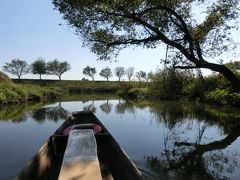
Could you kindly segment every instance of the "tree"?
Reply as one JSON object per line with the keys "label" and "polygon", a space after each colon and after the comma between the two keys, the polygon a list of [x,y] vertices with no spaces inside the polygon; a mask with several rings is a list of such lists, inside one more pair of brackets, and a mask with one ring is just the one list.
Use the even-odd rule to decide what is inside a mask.
{"label": "tree", "polygon": [[10,63],[6,63],[3,67],[3,70],[7,72],[17,76],[19,80],[21,77],[21,76],[30,72],[30,70],[29,66],[26,61],[18,59],[13,59]]}
{"label": "tree", "polygon": [[[70,26],[75,28],[77,35],[81,36],[84,41],[84,45],[90,47],[91,51],[97,54],[100,59],[109,60],[118,55],[119,51],[131,45],[136,46],[141,46],[149,48],[155,48],[161,43],[167,44],[167,49],[165,63],[171,63],[174,68],[187,69],[206,68],[221,73],[231,82],[232,86],[235,90],[240,90],[240,79],[230,70],[226,66],[206,61],[209,59],[215,59],[220,56],[223,52],[228,52],[233,46],[232,40],[229,35],[232,29],[237,27],[235,22],[239,15],[239,0],[179,0],[128,0],[122,1],[118,0],[114,1],[105,0],[97,1],[86,1],[52,0],[55,7],[62,13],[65,20],[67,20]],[[197,15],[201,13],[201,18]]]}
{"label": "tree", "polygon": [[150,82],[149,90],[156,98],[163,99],[177,99],[182,96],[183,91],[184,79],[185,79],[180,72],[175,69],[164,69],[155,73],[151,83]]}
{"label": "tree", "polygon": [[146,72],[142,71],[140,71],[136,73],[136,76],[139,82],[142,80],[140,79],[145,79],[145,81],[147,77]]}
{"label": "tree", "polygon": [[96,69],[89,66],[86,66],[83,70],[83,74],[87,76],[90,76],[94,82],[94,77],[96,73]]}
{"label": "tree", "polygon": [[132,76],[133,78],[134,72],[134,67],[130,67],[126,69],[126,74],[127,76],[129,81],[131,81]]}
{"label": "tree", "polygon": [[147,74],[147,78],[146,80],[148,83],[149,79],[151,81],[153,78],[154,74],[152,71]]}
{"label": "tree", "polygon": [[141,76],[140,71],[138,72],[136,72],[136,77],[140,83],[141,80]]}
{"label": "tree", "polygon": [[112,77],[112,72],[110,68],[106,67],[107,68],[102,69],[100,73],[98,74],[101,76],[107,79],[107,82],[109,78]]}
{"label": "tree", "polygon": [[114,70],[115,74],[118,78],[119,82],[121,79],[125,74],[125,72],[124,67],[116,67]]}
{"label": "tree", "polygon": [[225,64],[226,66],[234,72],[239,71],[240,69],[240,61],[230,61],[230,62]]}
{"label": "tree", "polygon": [[69,70],[70,70],[70,65],[67,61],[61,62],[60,62],[56,59],[47,63],[47,73],[50,74],[58,76],[59,80],[61,80],[61,78],[62,74]]}
{"label": "tree", "polygon": [[40,79],[41,81],[41,77],[42,75],[47,73],[47,68],[46,64],[45,59],[44,59],[40,57],[41,58],[36,58],[38,59],[34,61],[31,66],[32,66],[32,73],[34,74],[38,74],[40,75]]}

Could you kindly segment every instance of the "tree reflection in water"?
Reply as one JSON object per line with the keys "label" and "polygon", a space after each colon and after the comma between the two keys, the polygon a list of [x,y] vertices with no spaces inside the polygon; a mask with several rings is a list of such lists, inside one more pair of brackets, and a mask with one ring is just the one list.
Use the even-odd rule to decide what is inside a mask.
{"label": "tree reflection in water", "polygon": [[[164,122],[166,126],[166,130],[164,133],[164,149],[162,152],[160,157],[146,156],[145,159],[150,169],[158,174],[159,178],[164,174],[168,174],[169,178],[174,177],[180,179],[226,179],[230,178],[236,167],[240,165],[238,161],[240,154],[237,150],[225,149],[235,141],[240,135],[240,121],[238,113],[222,111],[209,106],[187,107],[179,104],[171,107],[168,103],[157,107],[155,106],[151,106],[152,113],[155,113],[159,121]],[[220,140],[216,141],[209,139],[203,141],[203,135],[205,134],[206,139],[206,129],[211,127],[216,124],[226,136]],[[187,138],[191,134],[190,131],[195,131],[195,137]],[[210,113],[214,111],[216,113]]]}
{"label": "tree reflection in water", "polygon": [[92,103],[83,107],[83,111],[91,112],[96,113],[96,109],[97,110],[94,104],[94,100],[91,102]]}
{"label": "tree reflection in water", "polygon": [[107,102],[100,105],[100,110],[101,108],[102,112],[106,112],[104,113],[109,114],[112,110],[112,106],[114,106],[110,103],[109,102],[108,98],[106,101]]}
{"label": "tree reflection in water", "polygon": [[16,123],[20,123],[26,121],[29,116],[29,112],[35,109],[37,109],[43,106],[45,104],[41,103],[36,103],[38,104],[26,104],[19,106],[14,106],[0,107],[0,120],[3,121],[10,121]]}
{"label": "tree reflection in water", "polygon": [[126,107],[126,102],[120,99],[119,98],[118,102],[115,107],[115,112],[118,114],[124,114],[126,110],[127,106]]}
{"label": "tree reflection in water", "polygon": [[[159,149],[159,156],[154,156],[145,153],[145,160],[146,164],[151,171],[155,172],[160,179],[219,179],[232,178],[231,174],[240,166],[239,162],[240,152],[229,146],[235,142],[240,135],[240,122],[239,109],[221,107],[199,104],[194,104],[182,102],[162,102],[122,100],[115,101],[105,100],[99,105],[99,109],[104,113],[109,114],[113,111],[114,115],[121,115],[125,113],[136,113],[140,110],[147,110],[154,118],[155,123],[165,127],[163,142],[155,142],[164,145],[162,149]],[[57,121],[66,119],[69,113],[59,104],[55,105],[43,106],[45,104],[36,104],[29,106],[22,106],[3,108],[0,109],[0,120],[5,121],[22,122],[31,117],[40,124],[48,120]],[[98,107],[93,100],[88,99],[82,110],[91,111],[95,113]],[[218,141],[211,139],[214,135],[208,137],[208,133],[213,126],[222,134]]]}
{"label": "tree reflection in water", "polygon": [[[164,148],[160,157],[150,156],[145,157],[147,164],[153,172],[157,173],[160,179],[168,178],[169,179],[223,179],[230,178],[236,167],[240,165],[236,157],[240,158],[240,152],[236,151],[236,149],[227,149],[240,135],[240,124],[239,111],[222,107],[199,104],[186,103],[182,102],[160,102],[160,103],[144,101],[126,101],[120,100],[115,106],[115,112],[118,114],[124,114],[126,111],[134,113],[136,109],[140,109],[149,108],[149,110],[156,118],[159,124],[164,124],[166,128],[164,134]],[[207,131],[208,129],[215,126],[226,136],[217,141],[207,137]],[[102,105],[101,110],[104,111],[102,107],[107,106],[107,103]],[[192,137],[188,137],[192,135],[191,132],[195,132]],[[162,177],[166,175],[169,177]]]}
{"label": "tree reflection in water", "polygon": [[55,121],[56,122],[60,120],[64,120],[68,117],[69,113],[68,111],[64,109],[61,105],[61,102],[58,102],[60,103],[56,106],[50,107],[45,107],[37,109],[32,112],[32,117],[35,121],[39,123],[43,123],[47,120]]}

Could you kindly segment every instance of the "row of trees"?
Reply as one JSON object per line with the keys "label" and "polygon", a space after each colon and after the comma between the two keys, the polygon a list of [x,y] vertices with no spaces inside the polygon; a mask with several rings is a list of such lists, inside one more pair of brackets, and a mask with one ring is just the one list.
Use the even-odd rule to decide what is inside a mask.
{"label": "row of trees", "polygon": [[[133,66],[126,69],[123,67],[116,67],[114,70],[114,75],[118,77],[118,81],[121,81],[124,76],[126,76],[129,82],[130,81],[131,81],[134,76],[135,71]],[[152,78],[153,74],[152,72],[147,73],[143,71],[137,71],[135,75],[138,80],[139,81],[144,80],[147,82]],[[92,78],[93,82],[94,80],[94,78],[97,73],[96,68],[88,66],[86,66],[83,70],[83,74]],[[100,71],[99,75],[108,80],[113,76],[113,72],[112,71],[109,67],[105,67]]]}
{"label": "row of trees", "polygon": [[[39,75],[41,80],[42,75],[46,74],[51,75],[56,75],[61,81],[61,75],[69,70],[70,70],[70,65],[67,61],[61,62],[56,59],[52,61],[46,62],[45,59],[41,58],[37,58],[33,63],[29,65],[26,61],[18,59],[13,59],[10,63],[6,63],[3,67],[4,71],[17,76],[19,80],[20,79],[22,75],[30,73]],[[114,75],[117,76],[120,82],[125,75],[130,82],[134,76],[140,81],[144,80],[148,82],[148,80],[152,78],[153,74],[152,72],[148,73],[141,71],[135,73],[134,67],[130,67],[126,69],[123,67],[116,67],[114,70]],[[96,68],[88,66],[86,66],[83,70],[83,74],[92,78],[93,82],[96,74],[97,73]],[[100,71],[99,75],[108,80],[109,80],[109,78],[113,77],[113,73],[112,71],[109,67],[105,67]]]}
{"label": "row of trees", "polygon": [[56,59],[55,59],[52,61],[46,62],[45,59],[41,58],[37,58],[30,66],[26,61],[18,59],[13,59],[10,63],[6,63],[3,67],[3,69],[4,71],[12,74],[15,75],[20,79],[22,75],[30,73],[37,74],[41,75],[40,76],[40,80],[43,74],[55,75],[58,76],[59,80],[61,80],[61,75],[69,70],[70,70],[70,64],[66,61],[61,62]]}

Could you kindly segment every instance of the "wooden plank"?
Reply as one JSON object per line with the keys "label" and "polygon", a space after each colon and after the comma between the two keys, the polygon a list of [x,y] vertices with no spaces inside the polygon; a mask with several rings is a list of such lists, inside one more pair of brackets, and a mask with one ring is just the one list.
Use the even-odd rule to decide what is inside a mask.
{"label": "wooden plank", "polygon": [[59,176],[59,180],[73,180],[71,179],[78,180],[100,180],[102,179],[101,174],[99,163],[97,155],[97,146],[95,138],[93,132],[93,130],[89,129],[75,129],[70,132],[66,149],[64,155],[63,161]]}

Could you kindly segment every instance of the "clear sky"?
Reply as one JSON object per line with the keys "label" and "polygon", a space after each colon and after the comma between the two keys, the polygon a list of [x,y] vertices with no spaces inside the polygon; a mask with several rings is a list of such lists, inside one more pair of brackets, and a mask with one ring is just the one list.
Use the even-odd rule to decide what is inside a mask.
{"label": "clear sky", "polygon": [[[68,61],[71,66],[71,70],[62,75],[62,79],[71,79],[78,80],[83,78],[82,69],[88,65],[96,68],[99,74],[101,69],[107,66],[113,70],[116,66],[122,66],[126,68],[133,66],[136,71],[143,70],[147,72],[154,71],[160,66],[160,59],[164,57],[164,52],[161,48],[150,50],[152,49],[146,49],[138,48],[132,49],[127,49],[121,52],[117,63],[113,62],[112,63],[108,62],[98,61],[95,55],[90,52],[88,48],[83,48],[81,41],[76,35],[72,34],[68,28],[59,26],[60,23],[67,24],[62,20],[62,16],[55,10],[50,0],[18,0],[14,1],[6,0],[0,0],[0,70],[6,62],[9,62],[13,59],[18,58],[26,61],[30,64],[39,57],[43,57],[48,61],[56,58],[61,61]],[[23,75],[22,78],[39,78],[38,75]],[[57,77],[48,75],[42,77],[49,79],[57,79]],[[96,80],[102,80],[104,79],[97,75]],[[9,74],[7,74],[11,77],[15,77]],[[112,78],[113,80],[117,78]]]}

